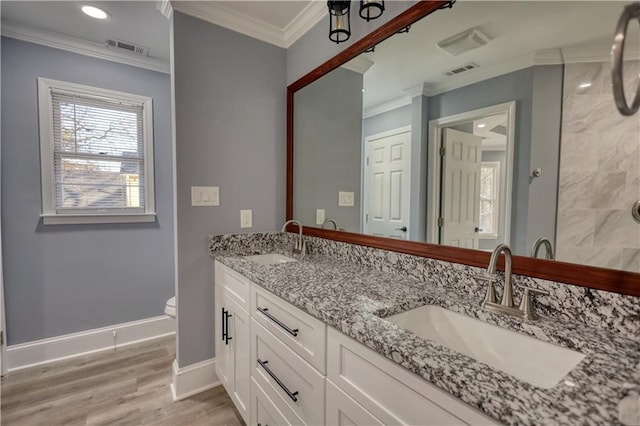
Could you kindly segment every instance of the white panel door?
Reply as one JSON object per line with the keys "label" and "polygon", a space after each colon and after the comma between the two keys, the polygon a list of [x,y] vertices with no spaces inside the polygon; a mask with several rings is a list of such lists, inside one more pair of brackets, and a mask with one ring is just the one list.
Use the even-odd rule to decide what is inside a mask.
{"label": "white panel door", "polygon": [[380,137],[369,137],[366,142],[366,154],[364,196],[364,233],[372,235],[402,239],[408,239],[410,196],[410,157],[411,135],[410,130],[403,130],[392,134],[387,134]]}
{"label": "white panel door", "polygon": [[481,156],[481,137],[451,129],[443,129],[445,151],[442,176],[443,177],[442,214],[444,221],[442,226],[441,243],[445,245],[467,248],[478,248],[479,238],[478,230],[479,216],[479,203]]}

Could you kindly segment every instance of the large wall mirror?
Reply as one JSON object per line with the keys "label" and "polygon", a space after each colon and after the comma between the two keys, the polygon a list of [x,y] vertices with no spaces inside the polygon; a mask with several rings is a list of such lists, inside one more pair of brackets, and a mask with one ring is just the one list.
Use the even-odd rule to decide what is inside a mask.
{"label": "large wall mirror", "polygon": [[[640,286],[640,223],[632,217],[632,205],[640,199],[640,117],[622,117],[615,108],[611,87],[610,52],[613,32],[626,2],[611,1],[501,2],[472,1],[455,3],[452,9],[434,10],[438,2],[423,2],[289,87],[289,182],[288,215],[301,221],[315,235],[417,253],[422,242],[423,254],[480,265],[497,244],[508,243],[519,257],[520,273],[582,284],[586,278],[596,287],[634,293]],[[630,26],[624,68],[627,91],[633,93],[638,82],[640,51],[638,25]]]}

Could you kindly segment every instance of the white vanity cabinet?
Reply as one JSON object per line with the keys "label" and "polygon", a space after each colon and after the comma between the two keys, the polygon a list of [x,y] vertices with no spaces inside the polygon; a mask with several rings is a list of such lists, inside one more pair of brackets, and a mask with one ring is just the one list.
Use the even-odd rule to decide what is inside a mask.
{"label": "white vanity cabinet", "polygon": [[346,425],[420,424],[426,425],[497,424],[492,419],[391,361],[253,283],[216,261],[216,307],[219,323],[216,328],[216,352],[218,376],[246,422],[254,426],[295,425]]}
{"label": "white vanity cabinet", "polygon": [[[242,277],[234,276],[235,273],[220,263],[216,263],[216,287],[215,291],[216,321],[215,333],[216,365],[216,373],[244,420],[249,422],[250,392],[251,385],[250,378],[250,317],[247,310],[248,302],[248,281]],[[238,291],[243,287],[236,281],[246,281],[247,287],[247,296],[243,298],[238,297]]]}

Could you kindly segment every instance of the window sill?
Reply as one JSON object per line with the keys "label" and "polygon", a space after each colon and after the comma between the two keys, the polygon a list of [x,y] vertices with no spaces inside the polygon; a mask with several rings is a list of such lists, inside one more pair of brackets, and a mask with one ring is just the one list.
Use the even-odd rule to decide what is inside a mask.
{"label": "window sill", "polygon": [[41,215],[44,225],[56,225],[79,224],[102,224],[125,223],[141,223],[156,222],[156,213],[138,213],[136,214],[86,214],[78,215],[68,214],[46,215]]}

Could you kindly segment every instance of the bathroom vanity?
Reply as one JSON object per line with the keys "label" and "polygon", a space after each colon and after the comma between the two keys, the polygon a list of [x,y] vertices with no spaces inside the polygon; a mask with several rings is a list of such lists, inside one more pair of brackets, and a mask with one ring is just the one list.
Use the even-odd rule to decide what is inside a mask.
{"label": "bathroom vanity", "polygon": [[[637,371],[640,360],[640,343],[631,339],[577,322],[544,316],[534,321],[526,321],[483,310],[473,295],[483,286],[470,280],[468,285],[478,287],[462,293],[454,282],[456,269],[442,269],[429,280],[420,280],[393,270],[393,261],[405,255],[379,251],[376,268],[348,259],[352,256],[329,256],[319,252],[298,259],[277,245],[248,245],[210,251],[215,260],[216,310],[215,338],[218,376],[248,425],[260,424],[567,424],[579,422],[607,424],[618,422],[618,404]],[[513,351],[504,353],[503,364],[486,359],[475,349],[472,353],[436,336],[426,336],[414,327],[416,319],[397,316],[403,312],[418,313],[425,305],[454,319],[430,318],[444,327],[442,335],[452,337],[477,323],[492,330],[476,331],[478,343],[486,342],[489,351],[505,351],[493,343],[512,341]],[[279,252],[279,257],[252,259],[251,255]],[[565,362],[564,351],[575,357],[558,371],[558,363]],[[529,343],[517,339],[532,340],[531,349],[516,353]],[[467,322],[456,331],[454,323],[460,319]],[[546,371],[557,371],[557,377],[545,377]],[[346,245],[357,258],[357,246]],[[507,332],[506,337],[496,337],[495,332]],[[461,339],[473,345],[469,335]],[[545,355],[547,349],[560,352]],[[279,234],[270,234],[277,243]]]}

